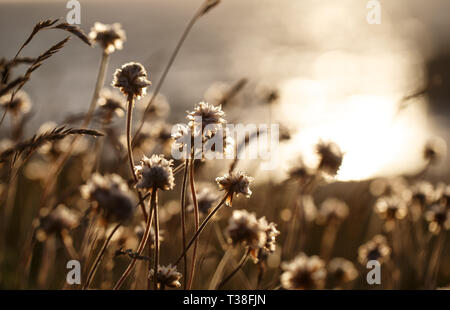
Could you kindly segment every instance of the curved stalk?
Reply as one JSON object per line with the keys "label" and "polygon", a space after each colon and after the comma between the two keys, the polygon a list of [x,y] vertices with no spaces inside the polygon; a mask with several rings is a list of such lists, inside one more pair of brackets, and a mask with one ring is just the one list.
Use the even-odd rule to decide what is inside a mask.
{"label": "curved stalk", "polygon": [[143,249],[144,251],[145,245],[146,245],[150,234],[150,230],[152,223],[153,213],[155,208],[156,202],[156,190],[153,190],[151,196],[150,209],[150,213],[148,217],[147,218],[147,222],[143,237],[142,238],[137,250],[138,255],[134,258],[132,260],[116,284],[113,289],[118,290],[122,285],[125,280],[128,276],[135,265],[137,261],[137,257],[142,254]]}
{"label": "curved stalk", "polygon": [[160,255],[159,240],[159,217],[158,212],[157,195],[157,191],[155,187],[153,190],[155,194],[155,198],[154,217],[155,233],[154,254],[154,290],[158,290],[158,283],[156,275],[158,270],[159,260]]}
{"label": "curved stalk", "polygon": [[224,279],[220,282],[217,288],[219,289],[229,281],[243,266],[247,260],[248,257],[250,253],[250,248],[247,248],[241,260],[236,268]]}
{"label": "curved stalk", "polygon": [[[181,226],[182,232],[182,249],[184,250],[186,247],[186,192],[186,186],[188,171],[188,159],[187,159],[184,165],[184,170],[182,187],[181,192],[181,220],[182,228]],[[185,289],[187,286],[187,280],[188,276],[187,265],[187,260],[186,255],[183,255],[184,263],[184,280],[183,284]]]}
{"label": "curved stalk", "polygon": [[[194,180],[194,154],[192,154],[192,157],[190,161],[190,186],[192,198],[194,209],[195,227],[195,231],[198,231],[199,227],[199,215],[198,204]],[[197,254],[198,242],[198,237],[194,242],[193,256],[192,257],[191,268],[189,280],[188,284],[187,289],[190,290],[192,286],[195,270],[196,258]]]}
{"label": "curved stalk", "polygon": [[[131,129],[132,117],[132,113],[134,102],[134,97],[133,95],[129,95],[127,99],[127,116],[126,127],[127,145],[127,149],[128,159],[130,167],[131,173],[136,184],[138,180],[134,168],[134,164],[133,160],[131,142]],[[143,202],[143,198],[139,190],[137,189],[136,188],[137,195],[138,193],[139,203],[145,220],[147,221],[148,215],[145,209],[145,206]]]}
{"label": "curved stalk", "polygon": [[97,256],[95,261],[89,272],[85,285],[83,286],[83,290],[87,289],[89,286],[94,276],[106,250],[108,245],[112,238],[115,233],[121,225],[121,223],[118,223],[113,229],[110,234],[105,241],[98,255]]}
{"label": "curved stalk", "polygon": [[146,108],[144,111],[142,118],[134,136],[133,137],[133,141],[132,145],[134,146],[136,139],[143,127],[149,109],[151,105],[156,98],[158,94],[173,63],[188,35],[195,23],[201,16],[202,9],[204,8],[205,4],[208,0],[206,0],[201,6],[195,13],[187,25],[182,34],[165,68],[161,77],[158,82]]}
{"label": "curved stalk", "polygon": [[194,235],[189,242],[187,246],[184,250],[180,257],[176,260],[175,264],[176,266],[187,252],[194,242],[199,236],[204,229],[206,225],[209,221],[225,202],[231,194],[227,193],[224,196],[215,208],[208,215],[204,220],[197,231],[196,231]]}

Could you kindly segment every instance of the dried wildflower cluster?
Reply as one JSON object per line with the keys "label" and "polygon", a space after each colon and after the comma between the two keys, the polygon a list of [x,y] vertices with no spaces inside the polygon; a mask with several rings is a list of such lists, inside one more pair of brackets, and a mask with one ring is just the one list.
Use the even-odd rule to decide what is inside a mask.
{"label": "dried wildflower cluster", "polygon": [[[261,135],[261,129],[249,134],[236,144],[226,122],[247,123],[245,118],[267,114],[255,109],[270,109],[270,117],[280,118],[285,99],[282,89],[273,84],[260,87],[244,77],[233,83],[214,83],[184,119],[185,125],[173,126],[180,108],[160,92],[174,58],[170,59],[156,88],[146,97],[150,76],[142,64],[135,62],[126,63],[115,71],[111,86],[115,89],[105,87],[109,62],[123,46],[127,35],[120,24],[95,23],[87,37],[79,27],[54,20],[43,20],[36,25],[13,59],[0,58],[0,172],[0,277],[4,288],[53,288],[61,282],[59,266],[75,259],[83,264],[82,283],[76,289],[204,289],[208,288],[259,289],[365,289],[368,262],[375,260],[382,265],[382,282],[379,288],[434,288],[447,286],[449,269],[447,235],[450,228],[450,185],[437,182],[446,152],[445,142],[437,138],[430,139],[424,146],[421,155],[424,167],[415,175],[347,182],[338,181],[344,160],[352,161],[334,141],[319,140],[311,150],[313,158],[302,157],[288,172],[288,180],[279,180],[280,170],[260,174],[252,163],[239,162],[237,157],[223,159],[222,154],[235,155]],[[49,121],[28,137],[32,99],[22,90],[34,79],[35,73],[50,57],[64,48],[68,38],[61,40],[36,57],[23,57],[22,50],[44,30],[52,29],[75,35],[85,43],[98,45],[103,52],[89,109],[68,115],[60,124]],[[281,122],[278,142],[294,144],[290,126]],[[219,0],[205,1],[194,17],[193,23],[217,5]],[[173,154],[177,148],[185,151],[179,158]],[[25,66],[24,73],[16,74],[16,67]],[[142,103],[134,109],[134,101],[143,98]],[[18,272],[13,282],[8,274]],[[251,199],[233,200],[241,195]],[[240,168],[255,176],[258,183]],[[245,265],[250,257],[254,264]],[[1,127],[4,118],[8,126]]]}
{"label": "dried wildflower cluster", "polygon": [[407,219],[409,216],[413,222],[420,222],[425,221],[428,225],[429,231],[435,234],[439,233],[441,230],[445,231],[450,229],[449,225],[449,186],[442,183],[435,186],[428,182],[422,181],[409,185],[398,180],[391,183],[384,184],[385,188],[376,202],[374,207],[375,211],[385,222],[385,228],[389,231],[395,228],[398,221]]}

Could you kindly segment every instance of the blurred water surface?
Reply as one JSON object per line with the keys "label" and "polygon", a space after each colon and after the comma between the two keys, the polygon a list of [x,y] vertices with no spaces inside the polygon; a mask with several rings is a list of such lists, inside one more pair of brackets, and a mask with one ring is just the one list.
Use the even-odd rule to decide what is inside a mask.
{"label": "blurred water surface", "polygon": [[[297,130],[292,143],[282,149],[282,163],[288,163],[299,150],[311,154],[311,146],[320,138],[335,140],[347,154],[341,172],[341,179],[361,179],[380,174],[394,174],[421,168],[421,147],[429,137],[436,134],[448,136],[448,118],[442,117],[436,122],[436,117],[428,112],[429,102],[424,98],[419,98],[395,120],[396,105],[400,99],[427,84],[426,62],[436,56],[448,51],[450,41],[448,37],[450,2],[446,0],[421,1],[417,0],[382,1],[382,25],[370,25],[366,22],[367,2],[360,0],[281,0],[224,0],[220,5],[205,16],[197,23],[182,49],[161,91],[168,97],[173,111],[172,120],[181,120],[181,113],[203,98],[204,91],[215,81],[234,82],[242,77],[281,89],[281,105],[275,112],[272,120],[284,122]],[[183,29],[202,1],[152,0],[81,0],[81,26],[87,33],[96,20],[104,23],[121,22],[128,35],[123,50],[113,54],[108,72],[107,85],[111,82],[114,69],[126,62],[139,61],[150,71],[152,80],[157,81]],[[32,131],[45,120],[62,120],[68,113],[86,111],[92,94],[101,53],[98,48],[89,48],[74,37],[66,47],[35,72],[31,81],[25,88],[33,99],[36,115],[29,127]],[[0,56],[12,58],[36,22],[45,18],[66,17],[66,1],[0,1]],[[36,56],[66,35],[60,31],[48,31],[39,34],[23,52],[22,56]],[[245,118],[249,121],[268,121],[267,113],[249,113]]]}

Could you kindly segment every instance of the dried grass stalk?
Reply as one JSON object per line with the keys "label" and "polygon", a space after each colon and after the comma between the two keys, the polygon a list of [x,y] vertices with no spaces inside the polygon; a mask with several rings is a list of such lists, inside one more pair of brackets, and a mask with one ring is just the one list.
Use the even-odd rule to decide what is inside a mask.
{"label": "dried grass stalk", "polygon": [[38,148],[47,142],[51,142],[55,141],[60,140],[70,135],[81,135],[100,136],[104,136],[101,132],[94,130],[88,129],[66,128],[63,126],[58,127],[39,135],[35,135],[31,138],[25,141],[18,143],[14,146],[0,153],[0,162],[5,162],[9,157],[14,156],[14,161],[19,156],[23,154],[26,156],[28,156]]}

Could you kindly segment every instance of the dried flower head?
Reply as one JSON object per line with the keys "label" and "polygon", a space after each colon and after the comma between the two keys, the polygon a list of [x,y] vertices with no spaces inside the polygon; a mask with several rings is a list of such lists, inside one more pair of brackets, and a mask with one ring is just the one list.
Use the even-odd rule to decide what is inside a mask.
{"label": "dried flower head", "polygon": [[445,206],[441,204],[433,204],[425,213],[425,218],[429,224],[428,227],[430,232],[437,234],[442,230],[450,230],[450,210]]}
{"label": "dried flower head", "polygon": [[122,97],[118,94],[106,88],[101,90],[99,99],[98,100],[98,104],[99,108],[102,112],[103,118],[107,124],[110,122],[114,114],[119,117],[124,116],[125,107],[125,103]]}
{"label": "dried flower head", "polygon": [[371,260],[377,260],[381,264],[389,260],[391,252],[391,250],[387,243],[386,238],[381,235],[376,235],[373,239],[364,244],[359,247],[358,252],[358,260],[362,265],[366,266],[367,262]]}
{"label": "dried flower head", "polygon": [[117,174],[110,174],[103,176],[95,172],[85,185],[81,186],[80,190],[83,198],[95,202],[97,207],[102,213],[103,218],[108,222],[124,222],[130,219],[134,213],[135,207],[134,203],[132,201],[127,183]]}
{"label": "dried flower head", "polygon": [[126,36],[125,32],[122,28],[121,24],[116,23],[109,25],[96,22],[92,28],[89,34],[89,38],[93,41],[103,47],[105,53],[110,54],[117,50],[121,50],[123,46],[123,42],[126,40]]}
{"label": "dried flower head", "polygon": [[30,111],[31,107],[31,101],[27,93],[21,90],[14,95],[12,102],[11,99],[11,94],[7,94],[1,97],[0,98],[0,106],[4,109],[11,113],[15,116],[28,113]]}
{"label": "dried flower head", "polygon": [[328,265],[328,274],[333,278],[335,285],[339,286],[352,281],[355,280],[358,275],[358,271],[357,270],[352,262],[346,259],[342,258],[333,258]]}
{"label": "dried flower head", "polygon": [[217,177],[216,181],[220,189],[226,191],[228,194],[227,205],[231,206],[234,193],[238,196],[240,194],[245,195],[248,199],[252,193],[249,187],[250,183],[252,183],[254,179],[245,173],[241,171],[234,171],[224,175],[223,177]]}
{"label": "dried flower head", "polygon": [[254,213],[250,213],[245,210],[234,210],[229,220],[228,226],[226,230],[229,240],[233,245],[242,244],[249,247],[254,250],[264,247],[267,241],[267,235],[265,229],[257,219]]}
{"label": "dried flower head", "polygon": [[404,219],[406,217],[408,209],[406,203],[400,198],[396,196],[392,196],[390,197],[382,197],[377,200],[375,204],[375,211],[385,222],[385,226],[388,231],[394,228],[395,224],[395,221]]}
{"label": "dried flower head", "polygon": [[[181,273],[177,271],[177,267],[169,264],[168,266],[158,266],[158,271],[156,274],[156,279],[158,283],[159,287],[164,288],[162,287],[166,287],[177,288],[181,286],[181,284],[179,280],[181,279],[182,275]],[[154,272],[153,268],[150,272],[150,277],[153,278],[154,276]]]}
{"label": "dried flower head", "polygon": [[319,156],[319,162],[318,169],[330,175],[331,176],[335,176],[339,170],[343,160],[343,154],[340,149],[338,145],[333,142],[326,142],[320,141],[316,147],[316,150]]}
{"label": "dried flower head", "polygon": [[281,284],[283,288],[292,290],[293,289],[301,290],[320,289],[324,287],[327,272],[326,271],[324,261],[317,256],[309,257],[302,253],[289,263],[283,262],[280,267],[284,270],[280,278]]}
{"label": "dried flower head", "polygon": [[69,209],[65,205],[59,204],[55,209],[44,208],[40,210],[40,214],[38,222],[38,227],[36,233],[36,237],[38,241],[42,241],[46,240],[47,236],[56,233],[60,233],[64,230],[68,231],[73,229],[78,226],[79,222],[79,217],[76,213]]}
{"label": "dried flower head", "polygon": [[327,198],[322,204],[317,216],[317,223],[320,224],[339,223],[346,219],[349,213],[349,209],[346,203],[338,199],[334,198]]}
{"label": "dried flower head", "polygon": [[158,155],[154,154],[149,158],[144,155],[144,156],[140,162],[140,165],[135,166],[136,174],[139,180],[135,187],[143,189],[149,189],[149,190],[154,188],[164,190],[169,190],[173,189],[174,185],[174,178],[172,168],[173,160],[166,160],[163,155]]}
{"label": "dried flower head", "polygon": [[123,94],[128,97],[135,97],[139,99],[142,96],[146,94],[146,88],[152,84],[147,78],[147,73],[145,69],[140,63],[131,62],[123,65],[120,69],[116,69],[113,80],[112,85],[113,86],[120,89]]}
{"label": "dried flower head", "polygon": [[191,129],[193,129],[195,135],[199,134],[200,129],[203,136],[208,138],[213,134],[219,129],[223,127],[221,126],[227,122],[223,117],[225,115],[220,106],[216,107],[206,102],[199,102],[195,107],[194,111],[188,113],[187,118],[189,122],[188,124]]}

